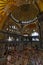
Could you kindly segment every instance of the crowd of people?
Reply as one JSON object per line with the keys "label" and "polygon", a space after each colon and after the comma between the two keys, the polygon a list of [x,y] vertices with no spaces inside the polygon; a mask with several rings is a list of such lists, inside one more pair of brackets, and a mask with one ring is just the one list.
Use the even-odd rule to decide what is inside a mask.
{"label": "crowd of people", "polygon": [[43,58],[42,54],[43,56],[42,51],[39,50],[36,44],[35,47],[31,47],[29,48],[28,46],[24,46],[22,50],[18,50],[15,46],[15,49],[14,47],[12,48],[13,50],[8,52],[7,59],[7,65],[18,65],[16,64],[21,65],[43,65]]}
{"label": "crowd of people", "polygon": [[13,46],[15,45],[8,47],[7,51],[4,53],[4,55],[6,59],[6,64],[2,64],[5,65],[43,65],[43,51],[40,51],[37,46],[36,44],[35,47],[28,47],[28,45],[23,47],[23,49],[22,50],[18,50],[17,46]]}

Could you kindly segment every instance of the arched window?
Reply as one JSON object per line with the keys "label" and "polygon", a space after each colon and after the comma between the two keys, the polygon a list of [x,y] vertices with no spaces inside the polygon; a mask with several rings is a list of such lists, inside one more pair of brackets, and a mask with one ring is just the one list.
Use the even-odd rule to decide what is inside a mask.
{"label": "arched window", "polygon": [[39,33],[35,31],[33,31],[31,35],[32,37],[32,41],[39,41],[39,39],[38,36],[39,38]]}
{"label": "arched window", "polygon": [[33,36],[39,36],[39,33],[38,32],[34,32],[30,35]]}
{"label": "arched window", "polygon": [[11,37],[9,36],[7,40],[9,41],[13,41],[13,37]]}

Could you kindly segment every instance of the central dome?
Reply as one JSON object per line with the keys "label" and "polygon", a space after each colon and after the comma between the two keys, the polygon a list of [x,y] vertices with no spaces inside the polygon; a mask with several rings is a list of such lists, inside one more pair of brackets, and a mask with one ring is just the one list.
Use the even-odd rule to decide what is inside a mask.
{"label": "central dome", "polygon": [[22,5],[21,5],[13,10],[12,14],[13,16],[14,17],[19,20],[22,21],[26,21],[32,19],[37,16],[38,12],[39,12],[37,8],[34,4],[24,4]]}

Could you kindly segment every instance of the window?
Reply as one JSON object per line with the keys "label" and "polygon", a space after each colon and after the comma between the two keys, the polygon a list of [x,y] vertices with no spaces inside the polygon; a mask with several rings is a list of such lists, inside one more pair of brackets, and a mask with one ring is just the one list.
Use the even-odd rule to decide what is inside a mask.
{"label": "window", "polygon": [[10,37],[9,35],[8,41],[13,41],[13,37]]}
{"label": "window", "polygon": [[35,31],[31,34],[32,38],[32,41],[39,41],[39,37],[38,39],[39,36],[39,33]]}
{"label": "window", "polygon": [[38,32],[34,32],[30,35],[33,36],[39,36],[39,33]]}

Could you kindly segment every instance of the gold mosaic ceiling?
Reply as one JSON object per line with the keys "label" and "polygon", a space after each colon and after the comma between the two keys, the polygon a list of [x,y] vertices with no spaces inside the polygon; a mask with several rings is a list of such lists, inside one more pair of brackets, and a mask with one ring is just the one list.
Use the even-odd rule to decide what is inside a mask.
{"label": "gold mosaic ceiling", "polygon": [[[23,0],[0,0],[0,14],[3,14],[12,4],[15,5],[19,5],[25,3],[25,1]],[[37,2],[39,6],[39,7],[43,12],[43,0],[37,0]],[[30,1],[34,1],[32,0],[27,0],[28,2],[27,3]]]}

